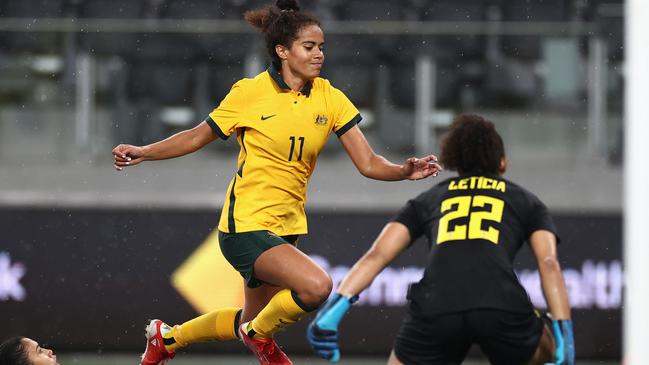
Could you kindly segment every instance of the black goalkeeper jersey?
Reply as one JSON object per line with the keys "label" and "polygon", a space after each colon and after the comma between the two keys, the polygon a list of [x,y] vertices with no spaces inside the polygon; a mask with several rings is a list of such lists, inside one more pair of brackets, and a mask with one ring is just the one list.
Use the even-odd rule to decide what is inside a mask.
{"label": "black goalkeeper jersey", "polygon": [[497,175],[464,175],[445,180],[411,200],[404,206],[393,220],[407,226],[413,241],[422,235],[426,236],[430,250],[424,274],[421,280],[411,286],[408,295],[411,313],[422,317],[481,308],[499,309],[516,312],[529,312],[533,307],[526,292],[515,275],[512,263],[517,252],[532,233],[538,230],[547,230],[557,235],[556,227],[545,205],[533,194],[521,187]]}

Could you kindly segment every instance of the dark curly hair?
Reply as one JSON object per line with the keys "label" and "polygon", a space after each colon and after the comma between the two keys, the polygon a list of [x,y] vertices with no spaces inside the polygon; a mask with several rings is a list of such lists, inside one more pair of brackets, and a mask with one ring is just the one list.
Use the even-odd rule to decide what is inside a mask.
{"label": "dark curly hair", "polygon": [[440,161],[446,169],[455,170],[461,173],[498,173],[501,159],[505,157],[503,141],[492,122],[478,115],[470,114],[461,114],[455,118],[448,131],[442,139]]}
{"label": "dark curly hair", "polygon": [[24,337],[20,336],[17,336],[9,338],[0,344],[0,364],[5,365],[32,365],[28,358],[24,348],[24,345],[22,341]]}
{"label": "dark curly hair", "polygon": [[298,32],[304,27],[310,25],[315,25],[320,26],[320,22],[314,15],[300,10],[300,6],[297,0],[276,0],[275,4],[258,9],[248,11],[244,14],[245,20],[264,34],[267,51],[272,60],[276,65],[280,65],[280,60],[275,51],[275,45],[281,45],[290,48],[291,44],[298,38]]}

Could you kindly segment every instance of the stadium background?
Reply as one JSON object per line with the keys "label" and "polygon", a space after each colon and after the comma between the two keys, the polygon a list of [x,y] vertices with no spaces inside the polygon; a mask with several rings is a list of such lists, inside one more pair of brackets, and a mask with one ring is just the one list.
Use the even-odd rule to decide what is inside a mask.
{"label": "stadium background", "polygon": [[[258,36],[241,21],[241,12],[267,3],[254,1],[94,0],[0,0],[0,313],[6,333],[23,333],[66,353],[136,354],[141,351],[143,322],[152,315],[174,323],[194,316],[201,307],[196,298],[217,291],[207,289],[189,294],[171,280],[199,247],[208,247],[210,230],[215,226],[226,185],[235,170],[236,147],[232,141],[214,143],[194,155],[175,160],[147,164],[121,174],[112,171],[110,149],[118,142],[148,143],[195,124],[221,100],[234,80],[264,70],[267,60]],[[302,1],[302,5],[321,16],[326,37],[324,76],[348,94],[364,115],[363,127],[375,150],[397,160],[420,151],[436,151],[435,139],[457,112],[477,112],[491,118],[504,136],[510,163],[509,178],[535,191],[556,215],[563,241],[559,250],[574,307],[578,358],[613,361],[620,358],[623,275],[621,267],[621,174],[623,82],[622,2],[579,0],[345,1]],[[301,239],[301,248],[327,265],[336,280],[371,243],[383,223],[408,199],[435,181],[388,183],[369,181],[359,176],[334,137],[321,158],[309,190],[310,235]],[[420,243],[394,264],[352,313],[343,328],[343,350],[350,355],[384,358],[401,315],[406,284],[419,272],[425,247]],[[303,323],[280,335],[290,354],[309,355]],[[538,304],[538,285],[529,252],[523,252],[517,263],[517,271]],[[189,351],[199,354],[246,354],[238,343],[197,346]],[[416,137],[429,134],[431,143]],[[225,280],[216,276],[215,289]]]}

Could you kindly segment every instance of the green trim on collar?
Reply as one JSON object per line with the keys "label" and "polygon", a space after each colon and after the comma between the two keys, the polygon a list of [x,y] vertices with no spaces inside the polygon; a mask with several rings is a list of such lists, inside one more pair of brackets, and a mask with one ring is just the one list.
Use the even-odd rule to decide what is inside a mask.
{"label": "green trim on collar", "polygon": [[311,80],[312,81],[308,81],[304,86],[301,91],[305,96],[309,97],[311,92],[312,86],[313,81]]}
{"label": "green trim on collar", "polygon": [[[284,90],[290,91],[291,89],[286,83],[283,79],[280,73],[278,68],[273,61],[269,67],[268,67],[267,71],[278,87]],[[300,92],[309,98],[312,87],[312,81],[308,81],[304,86]]]}

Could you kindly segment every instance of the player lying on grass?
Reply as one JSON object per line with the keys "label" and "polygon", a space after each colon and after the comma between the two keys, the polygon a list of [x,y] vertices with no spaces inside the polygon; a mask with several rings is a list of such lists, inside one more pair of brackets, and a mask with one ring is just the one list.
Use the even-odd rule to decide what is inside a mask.
{"label": "player lying on grass", "polygon": [[[379,235],[370,249],[353,267],[308,328],[307,338],[318,355],[335,363],[339,360],[338,325],[361,291],[367,288],[376,276],[419,237],[426,236],[430,251],[423,276],[408,292],[408,311],[398,332],[388,365],[461,364],[471,345],[477,344],[493,364],[513,365],[522,364],[574,364],[574,343],[569,301],[557,255],[557,230],[545,205],[534,195],[522,187],[502,177],[507,167],[502,139],[491,122],[477,115],[461,115],[456,118],[442,141],[440,161],[445,168],[457,171],[459,175],[442,181],[408,202]],[[516,277],[512,265],[515,256],[526,240],[529,244],[538,264],[543,291],[553,319],[546,322],[534,308],[526,292]]]}
{"label": "player lying on grass", "polygon": [[29,338],[20,336],[16,336],[8,339],[0,344],[0,365],[57,365],[56,356],[52,350],[41,347],[37,342]]}

